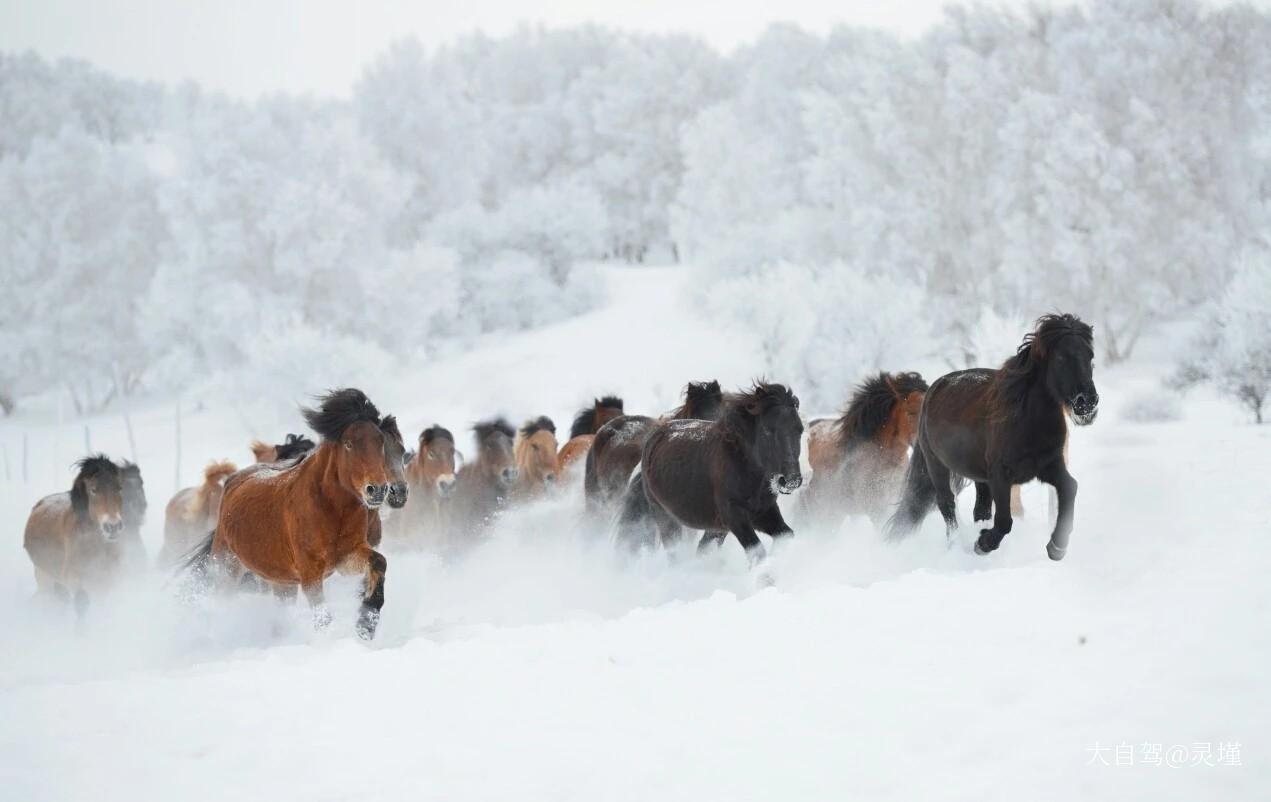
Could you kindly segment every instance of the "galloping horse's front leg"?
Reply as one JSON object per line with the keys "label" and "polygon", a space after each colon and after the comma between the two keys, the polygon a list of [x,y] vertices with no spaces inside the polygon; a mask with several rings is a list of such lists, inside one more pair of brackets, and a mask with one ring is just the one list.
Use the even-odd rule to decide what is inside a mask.
{"label": "galloping horse's front leg", "polygon": [[322,578],[316,581],[302,586],[301,589],[311,608],[315,629],[320,630],[325,629],[331,622],[333,617],[324,600],[324,588]]}
{"label": "galloping horse's front leg", "polygon": [[705,553],[713,547],[717,548],[721,546],[728,533],[728,530],[706,530],[703,534],[697,548],[697,553],[700,555]]}
{"label": "galloping horse's front leg", "polygon": [[767,554],[751,522],[751,517],[749,512],[741,508],[732,509],[727,517],[729,529],[736,537],[745,551],[752,567],[762,561]]}
{"label": "galloping horse's front leg", "polygon": [[1078,483],[1067,470],[1064,458],[1056,458],[1039,473],[1039,478],[1055,487],[1058,498],[1058,511],[1055,527],[1047,546],[1048,557],[1054,561],[1062,560],[1065,555],[1073,524],[1075,501]]}
{"label": "galloping horse's front leg", "polygon": [[356,627],[357,634],[361,639],[370,640],[375,635],[384,601],[384,587],[387,562],[384,556],[367,545],[363,545],[343,560],[337,568],[340,573],[348,575],[360,574],[364,575],[363,598]]}
{"label": "galloping horse's front leg", "polygon": [[986,554],[997,549],[1005,536],[1010,533],[1013,525],[1010,501],[1011,484],[1000,469],[991,471],[989,486],[994,507],[994,525],[990,528],[982,529],[979,537],[976,541],[974,549],[977,554]]}
{"label": "galloping horse's front leg", "polygon": [[986,482],[975,482],[975,499],[973,511],[973,520],[976,522],[988,521],[992,516],[992,499],[990,485]]}
{"label": "galloping horse's front leg", "polygon": [[753,518],[755,527],[760,531],[774,537],[774,547],[778,540],[793,536],[793,531],[784,519],[776,499],[774,498],[769,506],[756,513]]}

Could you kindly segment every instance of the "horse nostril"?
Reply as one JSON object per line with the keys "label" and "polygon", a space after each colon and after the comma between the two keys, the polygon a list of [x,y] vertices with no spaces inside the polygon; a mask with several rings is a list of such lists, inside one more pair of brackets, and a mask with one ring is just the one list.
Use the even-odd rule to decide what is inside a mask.
{"label": "horse nostril", "polygon": [[544,480],[549,483],[554,483],[557,478],[556,474],[548,474],[544,476]]}
{"label": "horse nostril", "polygon": [[374,496],[377,491],[377,487],[371,484],[365,485],[365,491],[366,495],[370,496]]}

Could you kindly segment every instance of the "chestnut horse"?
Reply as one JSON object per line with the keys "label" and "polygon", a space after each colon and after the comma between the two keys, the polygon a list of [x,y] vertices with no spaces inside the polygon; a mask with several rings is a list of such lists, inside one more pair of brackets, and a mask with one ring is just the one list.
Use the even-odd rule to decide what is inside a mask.
{"label": "chestnut horse", "polygon": [[445,520],[443,516],[456,481],[456,452],[452,432],[435,424],[422,431],[418,439],[418,453],[406,464],[405,475],[409,490],[409,501],[401,512],[389,519],[389,527],[396,538],[411,545],[429,545],[439,547],[444,536]]}
{"label": "chestnut horse", "polygon": [[684,527],[706,530],[698,549],[721,541],[730,530],[744,548],[753,566],[765,553],[756,531],[767,533],[778,539],[794,534],[780,513],[776,493],[789,494],[802,484],[799,458],[803,426],[798,413],[799,400],[786,386],[758,381],[748,392],[727,395],[720,417],[716,421],[676,420],[655,428],[645,441],[639,474],[632,481],[625,500],[619,535],[631,539],[645,515],[652,519],[663,546],[678,542]]}
{"label": "chestnut horse", "polygon": [[515,464],[513,442],[516,432],[506,420],[499,418],[478,423],[473,427],[477,448],[477,456],[473,462],[466,464],[458,471],[453,501],[450,508],[449,530],[451,542],[457,544],[469,539],[489,525],[497,514],[505,505],[510,491],[519,476]]}
{"label": "chestnut horse", "polygon": [[[332,391],[320,398],[317,408],[303,410],[307,423],[323,439],[318,448],[293,464],[257,464],[234,474],[226,483],[215,530],[185,564],[189,567],[212,566],[225,587],[236,587],[246,571],[273,585],[279,596],[290,596],[298,585],[314,611],[315,625],[324,626],[331,621],[323,600],[323,581],[335,571],[364,576],[362,603],[356,627],[357,634],[365,640],[374,637],[384,600],[386,559],[367,542],[372,518],[389,495],[393,477],[391,440],[396,427],[391,418],[384,418],[361,390],[348,388]],[[397,491],[405,501],[404,486]],[[395,458],[400,469],[401,452]]]}
{"label": "chestnut horse", "polygon": [[170,500],[165,510],[164,542],[159,557],[160,564],[169,564],[189,551],[214,528],[226,479],[238,469],[232,462],[218,461],[209,464],[204,470],[202,484],[180,490]]}
{"label": "chestnut horse", "polygon": [[317,445],[308,438],[298,434],[287,434],[284,443],[273,445],[269,445],[259,440],[253,440],[250,447],[257,463],[270,463],[288,460],[300,456],[313,450]]}
{"label": "chestnut horse", "polygon": [[33,564],[38,592],[73,598],[76,614],[82,618],[88,606],[90,595],[97,595],[108,589],[117,577],[124,555],[122,536],[125,528],[122,469],[103,454],[95,454],[75,462],[77,473],[70,491],[46,496],[34,505],[24,531],[24,546]]}
{"label": "chestnut horse", "polygon": [[563,474],[585,457],[592,444],[595,433],[607,422],[624,414],[623,400],[615,396],[605,396],[594,400],[593,406],[581,409],[576,415],[571,426],[570,438],[561,448],[558,454],[559,471]]}
{"label": "chestnut horse", "polygon": [[1058,497],[1058,516],[1046,550],[1052,561],[1064,558],[1072,525],[1077,482],[1068,471],[1063,453],[1067,434],[1066,414],[1078,425],[1090,425],[1096,418],[1099,398],[1093,378],[1093,328],[1071,314],[1042,316],[1014,355],[999,369],[969,369],[944,375],[931,385],[921,411],[917,441],[899,507],[887,525],[891,535],[900,537],[916,528],[933,505],[939,508],[950,536],[957,525],[954,480],[964,477],[976,483],[974,521],[987,521],[992,515],[993,527],[982,529],[974,547],[980,555],[996,550],[1013,525],[1010,501],[1011,487],[1038,478],[1054,487]]}
{"label": "chestnut horse", "polygon": [[659,419],[644,416],[624,415],[611,420],[599,428],[585,459],[584,492],[588,510],[597,513],[621,498],[633,472],[640,462],[645,440],[654,427],[668,420],[715,420],[722,410],[723,394],[717,380],[706,382],[691,382],[685,387],[681,406]]}
{"label": "chestnut horse", "polygon": [[813,472],[802,497],[803,506],[818,527],[837,527],[848,514],[866,514],[878,526],[882,526],[901,488],[910,450],[917,436],[917,423],[927,384],[917,372],[873,375],[856,388],[844,412],[839,418],[813,421],[808,428],[808,456]]}
{"label": "chestnut horse", "polygon": [[514,445],[514,456],[518,477],[512,492],[514,498],[524,500],[540,497],[550,488],[555,486],[559,473],[557,441],[555,435],[555,424],[549,417],[542,416],[525,422],[518,433]]}

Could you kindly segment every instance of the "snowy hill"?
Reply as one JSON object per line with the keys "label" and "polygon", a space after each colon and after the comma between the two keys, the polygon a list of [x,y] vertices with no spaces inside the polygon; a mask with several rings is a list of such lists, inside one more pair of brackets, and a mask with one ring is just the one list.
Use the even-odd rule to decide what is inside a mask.
{"label": "snowy hill", "polygon": [[[580,799],[1256,799],[1271,786],[1271,696],[1268,692],[1271,536],[1271,427],[1251,427],[1231,408],[1200,393],[1186,399],[1181,421],[1141,425],[1121,418],[1123,405],[1156,386],[1160,371],[1146,361],[1095,374],[1106,405],[1096,425],[1073,433],[1071,467],[1081,486],[1069,557],[1058,565],[1046,559],[1046,494],[1035,484],[1024,489],[1028,514],[991,557],[975,556],[966,496],[959,538],[948,547],[936,515],[909,542],[888,545],[865,520],[851,520],[838,532],[803,531],[773,559],[776,586],[759,591],[734,540],[715,557],[656,553],[631,562],[617,558],[605,534],[580,527],[581,490],[508,515],[492,542],[458,563],[388,552],[387,600],[379,638],[369,646],[352,637],[353,585],[336,580],[328,594],[337,621],[328,632],[313,633],[305,609],[247,597],[184,607],[160,574],[94,607],[86,632],[77,634],[68,614],[37,605],[20,532],[32,502],[69,484],[68,462],[82,450],[84,421],[59,425],[47,409],[4,421],[0,435],[8,463],[0,511],[10,533],[0,555],[0,786],[9,799]],[[756,372],[758,346],[713,330],[683,299],[684,270],[603,270],[609,301],[601,310],[525,334],[492,338],[465,354],[363,388],[411,434],[436,420],[457,430],[497,410],[519,419],[546,412],[561,425],[595,393],[620,391],[631,411],[671,408],[685,380],[711,378],[736,386]],[[179,476],[187,485],[211,458],[249,459],[246,440],[300,429],[297,421],[251,419],[209,390],[183,409]],[[151,499],[146,541],[153,555],[161,539],[163,506],[175,486],[174,401],[161,398],[131,412],[133,436]],[[126,457],[131,447],[120,416],[87,420],[93,447]],[[1153,746],[1185,748],[1187,766],[1152,765]],[[29,481],[22,483],[17,463],[26,437]],[[895,366],[939,374],[939,354],[928,364]]]}

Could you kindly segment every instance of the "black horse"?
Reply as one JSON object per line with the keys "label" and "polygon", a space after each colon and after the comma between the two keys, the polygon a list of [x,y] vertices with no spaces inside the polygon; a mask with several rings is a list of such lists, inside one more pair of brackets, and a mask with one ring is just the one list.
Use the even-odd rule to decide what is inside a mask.
{"label": "black horse", "polygon": [[972,480],[977,488],[973,519],[986,522],[993,515],[993,527],[982,529],[974,549],[981,554],[996,550],[1013,525],[1010,506],[1011,487],[1037,478],[1055,487],[1058,495],[1058,518],[1046,551],[1053,561],[1064,558],[1072,525],[1077,482],[1069,473],[1062,453],[1067,434],[1066,413],[1079,425],[1088,425],[1096,419],[1099,398],[1093,379],[1093,328],[1071,314],[1042,316],[1017,351],[1000,369],[971,369],[947,374],[934,382],[925,396],[919,422],[918,436],[898,510],[888,522],[888,534],[894,538],[915,530],[934,503],[939,509],[950,532],[957,526],[954,484],[960,476]]}
{"label": "black horse", "polygon": [[683,404],[660,419],[639,415],[622,415],[607,422],[597,430],[592,445],[585,458],[584,490],[588,511],[595,512],[607,507],[621,497],[635,468],[639,465],[645,441],[654,428],[663,421],[694,419],[712,421],[719,417],[723,404],[723,394],[717,379],[706,382],[690,382],[685,387]]}
{"label": "black horse", "polygon": [[784,385],[758,382],[747,392],[727,395],[718,420],[675,420],[656,428],[645,441],[639,474],[632,482],[625,497],[620,533],[633,533],[643,514],[651,517],[663,545],[677,543],[684,527],[707,530],[701,545],[722,540],[730,530],[742,545],[753,564],[761,560],[765,552],[755,530],[780,538],[793,534],[778,508],[777,493],[791,493],[802,484],[799,458],[803,426],[798,414],[799,399]]}

